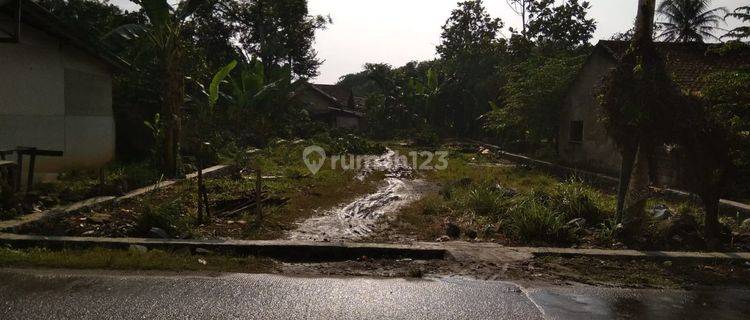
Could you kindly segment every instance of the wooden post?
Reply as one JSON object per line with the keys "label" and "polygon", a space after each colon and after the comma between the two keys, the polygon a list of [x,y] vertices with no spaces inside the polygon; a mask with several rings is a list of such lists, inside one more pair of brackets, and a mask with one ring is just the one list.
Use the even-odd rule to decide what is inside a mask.
{"label": "wooden post", "polygon": [[102,168],[99,168],[99,195],[104,195],[105,191],[104,189],[105,185],[105,176],[104,167],[100,167]]}
{"label": "wooden post", "polygon": [[29,169],[27,179],[27,193],[33,190],[33,182],[35,166],[36,157],[37,153],[36,154],[37,149],[35,148],[30,148],[29,150],[30,154]]}
{"label": "wooden post", "polygon": [[258,216],[259,221],[262,221],[263,217],[262,212],[262,176],[261,167],[258,163],[256,171],[256,184],[255,188],[256,206],[256,212]]}
{"label": "wooden post", "polygon": [[201,224],[204,220],[204,211],[203,198],[202,189],[203,181],[202,166],[200,161],[198,161],[198,170],[197,174],[198,186],[197,190],[198,202],[197,208],[198,212],[198,220]]}
{"label": "wooden post", "polygon": [[18,149],[17,154],[17,173],[15,179],[16,177],[16,185],[18,189],[16,189],[20,191],[22,181],[23,163],[23,154]]}
{"label": "wooden post", "polygon": [[203,172],[203,161],[200,159],[198,159],[198,170],[197,174],[198,178],[198,218],[200,222],[203,222],[205,218],[210,218],[210,208],[208,199],[207,192],[204,181]]}

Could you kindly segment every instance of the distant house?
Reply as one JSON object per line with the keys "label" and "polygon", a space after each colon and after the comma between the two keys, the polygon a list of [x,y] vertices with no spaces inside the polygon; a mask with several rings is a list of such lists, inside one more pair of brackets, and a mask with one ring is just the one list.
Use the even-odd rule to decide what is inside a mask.
{"label": "distant house", "polygon": [[[609,136],[600,120],[601,116],[596,93],[603,77],[616,66],[617,62],[624,54],[629,46],[628,42],[614,41],[600,41],[595,47],[580,71],[574,83],[569,90],[563,107],[560,114],[558,140],[558,153],[563,162],[575,166],[615,175],[620,172],[621,158],[619,151]],[[699,94],[703,85],[701,77],[717,71],[734,69],[750,64],[750,52],[743,50],[726,54],[720,54],[713,50],[720,45],[712,44],[686,43],[657,43],[657,48],[665,59],[667,68],[676,84],[685,91]],[[679,185],[678,166],[665,152],[651,161],[656,169],[651,175],[655,182],[665,185]]]}
{"label": "distant house", "polygon": [[351,91],[337,85],[332,85],[314,84],[306,82],[300,82],[295,93],[295,98],[302,103],[314,121],[319,121],[327,123],[331,127],[353,130],[360,130],[365,128],[364,114],[362,111],[361,99],[355,97]]}
{"label": "distant house", "polygon": [[115,126],[112,107],[112,72],[117,60],[98,52],[97,47],[73,35],[50,13],[32,1],[26,0],[0,0],[0,150],[14,149],[18,146],[60,151],[65,155],[61,158],[38,158],[36,168],[41,175],[58,173],[64,170],[100,167],[113,159],[115,150]]}

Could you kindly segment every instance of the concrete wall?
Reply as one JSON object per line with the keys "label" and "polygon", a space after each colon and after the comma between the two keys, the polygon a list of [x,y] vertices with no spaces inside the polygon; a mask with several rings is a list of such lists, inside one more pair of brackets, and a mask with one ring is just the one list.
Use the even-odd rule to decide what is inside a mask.
{"label": "concrete wall", "polygon": [[[595,51],[583,67],[577,79],[571,88],[566,99],[564,107],[560,115],[558,152],[562,162],[571,166],[600,172],[616,176],[620,173],[621,155],[613,140],[609,137],[601,121],[601,113],[596,97],[596,91],[607,72],[616,65],[615,61],[599,51]],[[651,160],[652,182],[659,185],[677,187],[681,187],[679,171],[680,165],[664,149],[658,149]],[[583,121],[583,141],[579,142],[570,140],[570,121]]]}
{"label": "concrete wall", "polygon": [[112,109],[112,85],[111,72],[106,65],[86,52],[66,44],[32,27],[23,24],[20,43],[0,43],[0,112],[0,149],[10,149],[21,146],[64,151],[64,158],[38,158],[37,173],[55,173],[72,169],[97,168],[112,160],[114,156],[115,140],[115,127]]}
{"label": "concrete wall", "polygon": [[[558,152],[562,160],[566,163],[574,166],[588,168],[607,173],[615,173],[619,172],[621,161],[620,153],[613,141],[609,138],[601,121],[601,116],[596,98],[596,89],[609,69],[615,67],[615,61],[598,52],[594,52],[585,64],[569,92],[562,111],[560,115]],[[575,142],[570,140],[570,121],[583,121],[583,141]]]}

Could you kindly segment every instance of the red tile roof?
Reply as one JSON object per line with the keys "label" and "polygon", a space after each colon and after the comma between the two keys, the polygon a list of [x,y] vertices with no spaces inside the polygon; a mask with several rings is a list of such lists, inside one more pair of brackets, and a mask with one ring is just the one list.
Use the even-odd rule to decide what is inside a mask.
{"label": "red tile roof", "polygon": [[[693,92],[700,91],[703,85],[701,78],[713,72],[736,69],[744,67],[750,67],[750,47],[740,48],[723,53],[718,50],[723,44],[679,43],[656,42],[657,49],[665,59],[667,67],[674,81],[683,89]],[[629,42],[621,41],[600,41],[596,46],[606,49],[614,58],[619,60],[625,53],[629,46]]]}

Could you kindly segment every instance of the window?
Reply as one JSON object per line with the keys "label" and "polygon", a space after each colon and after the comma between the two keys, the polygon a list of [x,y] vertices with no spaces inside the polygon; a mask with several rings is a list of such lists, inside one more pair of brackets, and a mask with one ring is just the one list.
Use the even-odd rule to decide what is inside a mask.
{"label": "window", "polygon": [[570,126],[569,141],[579,143],[583,141],[583,121],[570,121]]}

